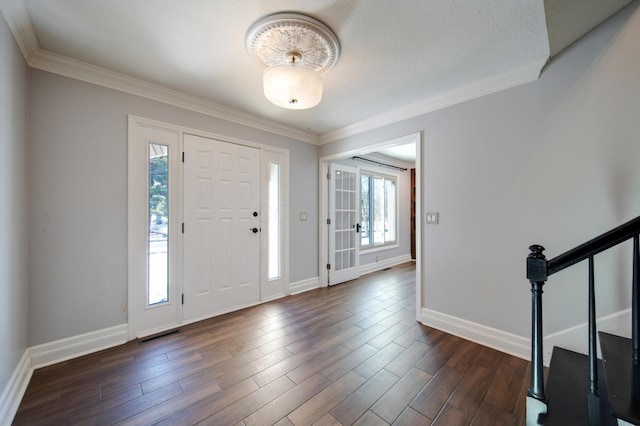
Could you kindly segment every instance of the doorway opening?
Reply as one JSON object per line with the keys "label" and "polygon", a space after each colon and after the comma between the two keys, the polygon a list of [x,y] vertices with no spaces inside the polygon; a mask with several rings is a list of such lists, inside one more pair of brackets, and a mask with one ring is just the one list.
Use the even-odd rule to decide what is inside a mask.
{"label": "doorway opening", "polygon": [[[336,257],[335,244],[332,240],[339,232],[334,225],[337,218],[335,207],[339,201],[331,187],[337,185],[331,173],[332,164],[355,164],[369,180],[373,176],[387,176],[388,182],[393,182],[393,176],[397,176],[400,181],[398,203],[408,200],[398,211],[407,212],[398,214],[397,219],[404,231],[399,232],[397,240],[392,239],[386,243],[382,238],[377,247],[374,243],[357,256],[364,261],[358,264],[359,275],[383,269],[413,258],[416,263],[416,319],[419,320],[422,302],[422,243],[421,221],[415,218],[421,218],[422,210],[421,184],[422,180],[422,133],[416,133],[379,143],[319,158],[319,280],[322,287],[335,283],[331,276],[335,269]],[[395,171],[380,165],[368,165],[352,158],[365,155],[370,159],[380,154],[390,157],[389,165],[398,164],[405,165],[413,163],[413,167],[395,167],[407,171]],[[373,215],[372,211],[362,213],[361,204],[362,200],[358,200],[356,220],[349,224],[338,223],[346,230],[350,228],[358,230],[356,239],[361,240],[362,216]],[[394,216],[387,211],[382,213],[384,228],[377,231],[383,234],[392,235],[389,218]],[[407,149],[414,152],[413,156],[399,160],[401,154],[393,154]],[[389,253],[400,253],[400,256],[389,258]],[[363,194],[359,188],[361,178],[358,177],[358,194]],[[385,172],[381,173],[378,168],[385,168]],[[358,248],[362,248],[361,241],[358,241]],[[411,229],[416,229],[413,236]],[[381,177],[378,181],[385,182]],[[381,191],[385,190],[382,184]]]}

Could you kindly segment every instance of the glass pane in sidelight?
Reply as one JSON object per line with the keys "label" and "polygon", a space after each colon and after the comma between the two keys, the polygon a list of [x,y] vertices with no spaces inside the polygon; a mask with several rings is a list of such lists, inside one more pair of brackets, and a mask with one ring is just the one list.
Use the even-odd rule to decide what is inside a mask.
{"label": "glass pane in sidelight", "polygon": [[148,272],[147,305],[154,305],[168,301],[169,287],[169,266],[168,262],[169,216],[168,208],[169,200],[168,185],[169,181],[168,160],[168,145],[150,143],[149,148],[149,159],[148,168],[149,172],[148,205],[149,226],[148,231]]}
{"label": "glass pane in sidelight", "polygon": [[271,280],[279,279],[281,275],[280,236],[280,165],[275,163],[269,163],[268,170],[268,263],[268,279]]}

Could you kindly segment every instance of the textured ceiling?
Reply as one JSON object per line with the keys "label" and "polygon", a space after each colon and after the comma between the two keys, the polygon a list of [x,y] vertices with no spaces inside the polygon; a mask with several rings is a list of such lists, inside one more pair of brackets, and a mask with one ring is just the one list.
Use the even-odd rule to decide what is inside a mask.
{"label": "textured ceiling", "polygon": [[[52,62],[49,53],[57,54],[54,59],[69,58],[119,73],[118,78],[132,77],[176,91],[214,106],[220,105],[232,115],[237,111],[247,122],[251,117],[310,135],[307,141],[324,142],[343,136],[535,79],[550,56],[543,0],[412,0],[394,1],[372,0],[280,0],[264,1],[242,0],[1,0],[3,11],[24,53],[33,56],[30,65],[47,69],[41,56]],[[310,110],[298,111],[281,109],[269,103],[262,94],[262,71],[244,51],[245,33],[253,22],[264,15],[281,11],[299,11],[323,21],[337,34],[343,51],[334,69],[324,75],[324,95],[320,105]]]}

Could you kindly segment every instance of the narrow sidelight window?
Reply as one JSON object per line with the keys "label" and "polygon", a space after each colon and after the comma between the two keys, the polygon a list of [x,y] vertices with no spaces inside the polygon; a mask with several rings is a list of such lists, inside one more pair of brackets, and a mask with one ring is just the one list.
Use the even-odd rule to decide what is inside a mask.
{"label": "narrow sidelight window", "polygon": [[280,218],[281,214],[280,209],[280,164],[274,163],[269,163],[268,168],[268,263],[268,280],[275,280],[281,278],[280,232]]}
{"label": "narrow sidelight window", "polygon": [[169,176],[168,166],[169,162],[168,145],[150,143],[149,148],[149,157],[148,168],[149,172],[148,205],[148,216],[149,220],[148,233],[148,273],[147,302],[149,306],[167,302],[169,290],[168,285],[169,267],[168,263],[169,257],[168,249],[169,227],[169,215],[168,211],[169,201],[169,194],[168,190]]}

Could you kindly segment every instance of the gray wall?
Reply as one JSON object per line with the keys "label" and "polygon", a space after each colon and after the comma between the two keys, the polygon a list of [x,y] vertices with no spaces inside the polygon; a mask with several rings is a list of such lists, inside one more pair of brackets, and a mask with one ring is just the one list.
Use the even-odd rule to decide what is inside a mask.
{"label": "gray wall", "polygon": [[27,67],[2,14],[0,14],[0,221],[2,228],[0,243],[0,347],[0,392],[4,387],[24,353],[28,343],[27,328],[27,296],[28,292],[27,261],[27,231],[26,212],[27,208],[26,143],[27,118],[26,111],[27,87]]}
{"label": "gray wall", "polygon": [[[292,282],[317,276],[317,166],[317,146],[304,143],[127,94],[37,70],[31,68],[30,73],[29,226],[30,283],[29,306],[29,345],[34,345],[105,328],[127,322],[127,314],[120,311],[127,298],[127,113],[290,150],[291,179],[290,278]],[[309,220],[300,223],[298,210],[306,210]]]}
{"label": "gray wall", "polygon": [[[547,247],[547,256],[552,257],[640,214],[640,54],[640,7],[635,2],[556,57],[537,81],[323,146],[319,155],[328,155],[419,131],[423,132],[424,179],[422,183],[425,211],[440,211],[440,225],[423,227],[423,307],[522,336],[528,336],[530,324],[530,292],[525,276],[525,259],[530,244],[538,243]],[[554,276],[545,289],[545,333],[555,332],[586,321],[586,265],[580,265]],[[630,304],[630,249],[627,243],[625,253],[618,251],[596,257],[598,306],[600,316],[628,308]]]}

